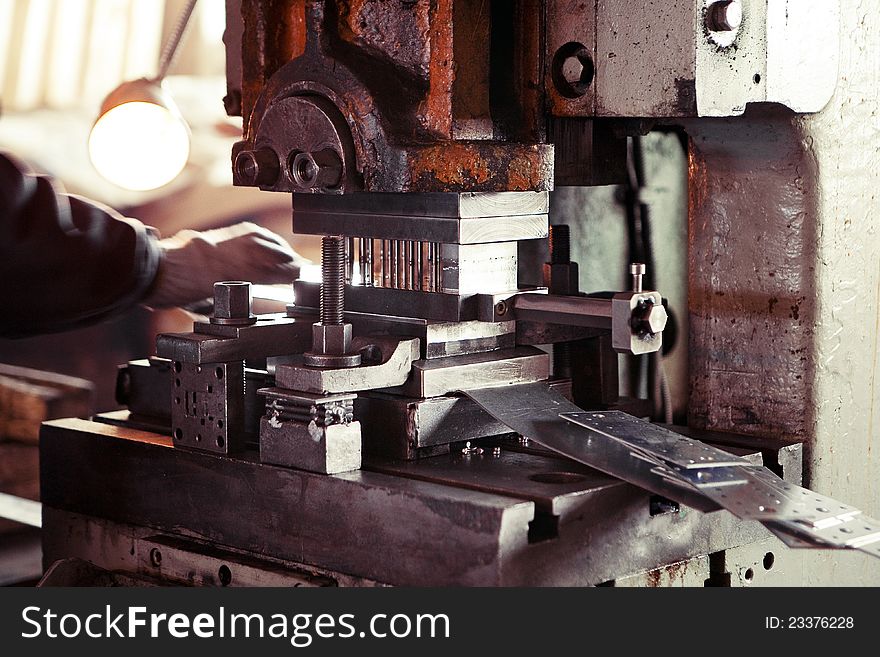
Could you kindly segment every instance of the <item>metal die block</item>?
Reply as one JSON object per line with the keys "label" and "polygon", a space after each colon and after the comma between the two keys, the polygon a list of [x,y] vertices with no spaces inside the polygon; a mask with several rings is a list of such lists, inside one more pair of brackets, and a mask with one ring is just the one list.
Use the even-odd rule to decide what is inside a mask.
{"label": "metal die block", "polygon": [[401,389],[402,393],[408,396],[424,398],[435,397],[458,391],[540,381],[550,378],[550,358],[547,353],[533,347],[519,347],[487,353],[413,362],[411,379]]}
{"label": "metal die block", "polygon": [[396,459],[411,460],[446,451],[450,443],[467,441],[510,433],[510,429],[485,412],[467,397],[453,396],[444,396],[421,399],[403,397],[377,392],[369,392],[358,396],[355,405],[357,416],[362,425],[364,454],[368,456],[380,456]]}
{"label": "metal die block", "polygon": [[548,233],[548,214],[495,217],[450,218],[367,214],[329,213],[297,211],[294,216],[294,232],[298,234],[318,234],[337,233],[375,239],[466,244],[476,244],[546,238]]}
{"label": "metal die block", "polygon": [[240,451],[245,447],[244,417],[245,383],[243,362],[194,364],[177,362],[171,370],[172,434],[174,445],[204,451],[226,454]]}
{"label": "metal die block", "polygon": [[488,244],[441,244],[442,274],[442,288],[444,293],[471,294],[493,294],[517,289],[517,242],[496,242]]}
{"label": "metal die block", "polygon": [[166,424],[170,418],[171,410],[167,395],[169,375],[172,365],[167,359],[153,358],[131,361],[118,369],[116,399],[119,403],[128,407],[133,415],[152,418]]}
{"label": "metal die block", "polygon": [[281,421],[268,417],[263,417],[260,426],[260,460],[264,463],[283,466],[323,474],[335,474],[359,470],[361,466],[361,430],[360,423],[356,421],[345,424],[336,424],[320,426],[313,422],[306,424],[295,421]]}
{"label": "metal die block", "polygon": [[457,218],[514,216],[549,213],[549,193],[545,191],[539,192],[523,192],[403,193],[358,193],[335,196],[325,195],[295,194],[293,198],[294,212],[314,212],[356,214],[373,214],[399,216]]}

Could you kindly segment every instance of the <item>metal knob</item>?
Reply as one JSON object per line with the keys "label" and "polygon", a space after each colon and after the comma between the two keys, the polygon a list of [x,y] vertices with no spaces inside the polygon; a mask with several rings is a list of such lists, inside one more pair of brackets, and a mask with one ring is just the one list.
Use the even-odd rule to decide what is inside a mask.
{"label": "metal knob", "polygon": [[240,325],[254,324],[257,318],[251,314],[251,283],[242,281],[226,281],[214,283],[214,312],[211,322],[217,324]]}

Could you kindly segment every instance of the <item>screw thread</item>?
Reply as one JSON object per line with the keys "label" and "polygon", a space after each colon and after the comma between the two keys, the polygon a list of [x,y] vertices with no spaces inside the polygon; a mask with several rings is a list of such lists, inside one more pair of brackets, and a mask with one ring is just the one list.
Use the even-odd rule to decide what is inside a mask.
{"label": "screw thread", "polygon": [[558,377],[571,377],[572,371],[572,357],[571,344],[567,342],[562,342],[553,344],[552,357],[554,375]]}
{"label": "screw thread", "polygon": [[571,262],[570,235],[570,229],[568,225],[550,225],[549,240],[550,258],[552,264],[567,264]]}
{"label": "screw thread", "polygon": [[340,236],[323,236],[322,241],[322,283],[320,293],[320,322],[325,325],[341,325],[343,321],[346,262],[344,238]]}

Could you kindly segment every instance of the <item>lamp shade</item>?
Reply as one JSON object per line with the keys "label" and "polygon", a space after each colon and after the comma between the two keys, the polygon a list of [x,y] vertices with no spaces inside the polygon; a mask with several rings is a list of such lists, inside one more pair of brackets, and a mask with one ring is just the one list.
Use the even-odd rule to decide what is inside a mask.
{"label": "lamp shade", "polygon": [[178,108],[159,81],[144,78],[123,83],[111,92],[103,102],[99,116],[92,128],[89,138],[89,156],[96,170],[107,180],[125,189],[141,191],[155,189],[167,184],[177,177],[187,163],[190,150],[190,131]]}

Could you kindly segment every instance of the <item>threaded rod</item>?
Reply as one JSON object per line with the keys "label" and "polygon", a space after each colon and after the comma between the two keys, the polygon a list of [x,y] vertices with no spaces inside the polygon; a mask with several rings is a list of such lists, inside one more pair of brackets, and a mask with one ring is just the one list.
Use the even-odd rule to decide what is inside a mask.
{"label": "threaded rod", "polygon": [[320,292],[320,322],[325,325],[339,325],[343,324],[346,264],[345,241],[342,236],[323,236],[322,241],[322,282]]}
{"label": "threaded rod", "polygon": [[570,229],[568,225],[560,224],[550,226],[549,239],[550,258],[552,264],[567,264],[571,262],[570,235]]}

